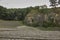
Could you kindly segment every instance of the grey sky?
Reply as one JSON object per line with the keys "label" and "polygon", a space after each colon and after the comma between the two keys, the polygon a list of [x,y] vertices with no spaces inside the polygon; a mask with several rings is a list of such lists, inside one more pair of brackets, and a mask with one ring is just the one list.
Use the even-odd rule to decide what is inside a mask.
{"label": "grey sky", "polygon": [[1,5],[8,8],[22,8],[32,6],[36,6],[45,5],[49,6],[50,2],[49,4],[49,0],[0,0],[0,5]]}

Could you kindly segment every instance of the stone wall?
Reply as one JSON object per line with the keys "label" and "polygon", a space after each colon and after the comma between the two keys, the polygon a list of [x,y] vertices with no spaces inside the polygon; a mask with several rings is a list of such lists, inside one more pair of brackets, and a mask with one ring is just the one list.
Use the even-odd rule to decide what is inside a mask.
{"label": "stone wall", "polygon": [[53,23],[57,23],[60,24],[60,18],[59,14],[55,13],[51,12],[53,13],[44,14],[42,13],[38,13],[32,14],[34,13],[29,13],[25,18],[25,20],[24,20],[26,24],[31,25],[35,24],[33,25],[37,24],[41,26],[42,26],[43,22],[45,21],[46,22],[50,22],[51,21],[52,22],[53,20]]}

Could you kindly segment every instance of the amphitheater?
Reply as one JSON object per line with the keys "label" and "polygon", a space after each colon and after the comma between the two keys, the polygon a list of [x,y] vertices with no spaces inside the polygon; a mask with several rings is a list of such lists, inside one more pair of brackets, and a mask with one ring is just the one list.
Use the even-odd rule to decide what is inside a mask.
{"label": "amphitheater", "polygon": [[60,40],[60,31],[43,31],[35,28],[24,26],[19,27],[19,26],[16,28],[0,28],[0,40]]}

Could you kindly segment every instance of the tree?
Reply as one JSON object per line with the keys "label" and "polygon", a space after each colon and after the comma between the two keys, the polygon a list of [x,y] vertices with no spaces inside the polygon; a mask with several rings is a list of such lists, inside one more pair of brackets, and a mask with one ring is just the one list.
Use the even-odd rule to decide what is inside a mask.
{"label": "tree", "polygon": [[50,2],[50,6],[55,7],[58,5],[58,4],[57,0],[49,0]]}
{"label": "tree", "polygon": [[60,0],[49,0],[50,4],[50,6],[55,7],[59,5],[60,4]]}
{"label": "tree", "polygon": [[60,0],[58,2],[58,4],[60,4]]}
{"label": "tree", "polygon": [[0,6],[0,19],[3,19],[5,15],[5,14],[7,11],[6,10],[8,9],[4,8],[6,7]]}
{"label": "tree", "polygon": [[59,12],[58,11],[56,7],[60,4],[60,0],[49,0],[50,4],[50,6],[54,7],[52,9],[52,11],[55,13]]}

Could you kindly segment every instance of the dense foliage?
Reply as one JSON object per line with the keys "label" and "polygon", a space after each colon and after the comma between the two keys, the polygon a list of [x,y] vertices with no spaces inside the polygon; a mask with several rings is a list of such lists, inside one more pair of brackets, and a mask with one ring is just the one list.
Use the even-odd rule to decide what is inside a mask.
{"label": "dense foliage", "polygon": [[26,8],[22,9],[18,8],[19,9],[16,8],[8,9],[4,7],[0,6],[0,19],[7,20],[23,20],[27,13],[28,13],[29,9],[28,8],[24,9]]}
{"label": "dense foliage", "polygon": [[[39,9],[40,6],[35,6],[35,7],[27,7],[27,8],[11,8],[11,9],[8,9],[2,6],[0,6],[0,19],[3,19],[3,20],[24,20],[25,16],[32,10],[33,11],[34,10],[40,11],[40,9]],[[45,9],[41,10],[41,12],[46,12],[46,11],[44,11]],[[46,10],[48,10],[46,9]],[[43,7],[43,6],[42,6]]]}

